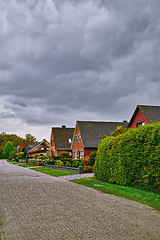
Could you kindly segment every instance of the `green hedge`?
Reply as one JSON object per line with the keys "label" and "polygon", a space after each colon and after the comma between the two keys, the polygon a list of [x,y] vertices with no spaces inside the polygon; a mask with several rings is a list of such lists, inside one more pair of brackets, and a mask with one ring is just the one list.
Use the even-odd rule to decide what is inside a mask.
{"label": "green hedge", "polygon": [[144,188],[150,190],[155,190],[160,191],[160,123],[153,123],[148,125],[140,127],[136,129],[130,129],[126,132],[117,136],[107,137],[102,140],[99,145],[95,164],[94,171],[96,178],[107,181],[111,183],[116,183],[122,185],[131,185]]}

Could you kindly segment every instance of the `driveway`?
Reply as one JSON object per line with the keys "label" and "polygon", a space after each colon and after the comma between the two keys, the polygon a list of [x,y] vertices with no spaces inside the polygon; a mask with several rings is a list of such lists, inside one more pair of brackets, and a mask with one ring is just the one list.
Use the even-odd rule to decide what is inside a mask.
{"label": "driveway", "polygon": [[2,240],[63,240],[86,240],[90,239],[105,240],[127,240],[125,239],[134,240],[160,240],[160,212],[141,204],[135,202],[111,195],[102,193],[96,190],[85,187],[62,179],[49,176],[35,171],[10,164],[1,159],[0,164],[0,221],[3,227]]}

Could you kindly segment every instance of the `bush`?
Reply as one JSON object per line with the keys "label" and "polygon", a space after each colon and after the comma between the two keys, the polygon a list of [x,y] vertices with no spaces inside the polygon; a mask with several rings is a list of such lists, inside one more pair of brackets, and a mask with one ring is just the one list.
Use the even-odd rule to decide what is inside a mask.
{"label": "bush", "polygon": [[32,157],[35,159],[39,159],[41,157],[40,154],[36,154]]}
{"label": "bush", "polygon": [[131,129],[117,136],[107,137],[101,141],[98,148],[96,160],[95,164],[94,169],[95,176],[99,179],[101,179],[112,183],[116,183],[122,185],[131,185],[141,187],[150,190],[156,190],[160,191],[160,123],[153,123],[148,125],[140,127],[136,129]]}
{"label": "bush", "polygon": [[85,166],[84,168],[84,172],[93,172],[93,166]]}
{"label": "bush", "polygon": [[22,159],[24,155],[24,152],[19,152],[17,155],[18,160],[19,159]]}
{"label": "bush", "polygon": [[71,162],[67,161],[65,166],[67,167],[71,167],[72,166]]}
{"label": "bush", "polygon": [[56,161],[53,159],[49,158],[47,159],[46,159],[45,163],[47,164],[54,165]]}
{"label": "bush", "polygon": [[88,166],[89,164],[89,160],[87,159],[82,161],[84,162],[84,165]]}
{"label": "bush", "polygon": [[69,152],[63,152],[58,155],[58,160],[61,160],[64,164],[65,165],[67,161],[71,162],[72,160],[72,156],[69,155]]}
{"label": "bush", "polygon": [[13,152],[10,152],[9,156],[9,160],[12,161],[16,156],[15,151],[11,151]]}
{"label": "bush", "polygon": [[82,159],[75,159],[77,160],[73,160],[72,165],[72,167],[75,167],[84,166],[84,163]]}
{"label": "bush", "polygon": [[97,152],[93,152],[90,154],[89,161],[89,165],[92,166],[95,164],[95,160],[96,158]]}
{"label": "bush", "polygon": [[56,160],[55,165],[60,166],[64,166],[64,163],[60,160]]}

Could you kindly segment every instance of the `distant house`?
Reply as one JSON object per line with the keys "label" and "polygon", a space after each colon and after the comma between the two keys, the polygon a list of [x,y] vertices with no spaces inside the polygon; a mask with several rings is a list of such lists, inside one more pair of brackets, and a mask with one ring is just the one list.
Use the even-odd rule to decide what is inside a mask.
{"label": "distant house", "polygon": [[32,144],[27,146],[27,155],[28,157],[32,157],[36,154],[38,154],[42,156],[45,155],[43,156],[48,156],[49,148],[49,142],[47,140],[43,139],[42,141],[37,143],[33,145]]}
{"label": "distant house", "polygon": [[27,147],[30,145],[35,145],[35,143],[29,142],[22,142],[20,145],[20,151],[21,153],[23,149],[26,149],[27,151]]}
{"label": "distant house", "polygon": [[117,126],[123,126],[125,129],[128,125],[128,122],[124,121],[125,122],[102,122],[82,121],[77,121],[73,137],[72,148],[72,158],[75,159],[79,159],[83,158],[84,159],[88,159],[91,153],[97,151],[98,145],[100,141],[100,135],[103,135],[110,136],[113,131],[116,130]]}
{"label": "distant house", "polygon": [[72,152],[71,146],[74,130],[74,128],[66,128],[65,124],[64,126],[63,124],[62,127],[53,127],[51,132],[50,147],[50,156],[57,156],[62,152],[69,152],[71,156]]}
{"label": "distant house", "polygon": [[137,128],[138,126],[148,124],[152,122],[159,122],[160,120],[160,106],[156,106],[142,105],[137,105],[137,106],[132,116],[128,126],[132,128]]}

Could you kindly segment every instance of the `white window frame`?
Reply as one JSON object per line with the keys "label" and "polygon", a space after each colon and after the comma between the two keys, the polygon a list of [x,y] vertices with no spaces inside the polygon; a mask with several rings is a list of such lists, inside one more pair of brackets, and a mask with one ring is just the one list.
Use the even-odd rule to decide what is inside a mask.
{"label": "white window frame", "polygon": [[78,141],[79,143],[81,139],[81,135],[79,133],[78,137]]}
{"label": "white window frame", "polygon": [[79,158],[82,159],[83,153],[83,151],[81,150],[79,150]]}
{"label": "white window frame", "polygon": [[75,150],[74,153],[74,159],[77,159],[77,150]]}

